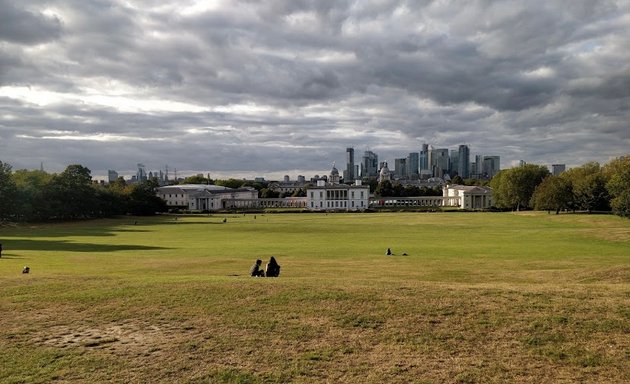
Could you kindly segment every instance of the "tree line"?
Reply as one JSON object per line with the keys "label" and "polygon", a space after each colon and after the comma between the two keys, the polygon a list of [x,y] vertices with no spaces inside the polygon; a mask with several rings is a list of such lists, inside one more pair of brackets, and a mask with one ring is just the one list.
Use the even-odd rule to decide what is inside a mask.
{"label": "tree line", "polygon": [[[70,165],[60,174],[51,174],[38,170],[13,170],[10,164],[0,161],[0,221],[34,221],[94,218],[125,214],[148,215],[167,210],[165,202],[156,195],[158,184],[156,179],[129,184],[120,176],[115,182],[104,185],[92,183],[91,170],[81,165]],[[557,176],[551,175],[547,167],[529,164],[501,171],[488,183],[493,189],[494,207],[501,209],[514,210],[533,209],[559,212],[563,210],[602,211],[612,211],[619,216],[630,217],[630,155],[613,160],[602,167],[594,161],[568,170]],[[379,183],[373,181],[369,183],[372,192],[379,196],[395,197],[440,195],[442,190],[404,185],[387,181]],[[248,186],[257,189],[260,197],[282,197],[262,183],[234,179],[222,180],[212,180],[195,176],[184,179],[183,183],[215,184],[233,188]],[[294,194],[302,197],[306,191],[300,190]]]}
{"label": "tree line", "polygon": [[493,189],[494,204],[497,208],[515,210],[529,209],[553,211],[557,213],[563,210],[577,210],[590,212],[597,211],[611,211],[620,216],[630,217],[630,156],[616,158],[603,166],[596,162],[590,162],[578,167],[569,169],[557,176],[551,175],[547,167],[543,166],[528,164],[521,167],[502,170],[490,181],[490,185]]}
{"label": "tree line", "polygon": [[91,171],[87,168],[78,164],[70,165],[60,174],[51,174],[38,170],[18,170],[13,173],[11,165],[0,161],[0,221],[33,221],[83,219],[105,217],[124,214],[149,215],[166,210],[166,203],[156,195],[157,180],[150,180],[128,185],[122,177],[107,185],[96,184],[92,182]]}

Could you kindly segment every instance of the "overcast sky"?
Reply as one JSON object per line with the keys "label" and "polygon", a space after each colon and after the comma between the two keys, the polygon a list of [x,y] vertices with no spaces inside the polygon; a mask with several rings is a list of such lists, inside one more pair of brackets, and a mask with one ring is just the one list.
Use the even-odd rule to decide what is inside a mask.
{"label": "overcast sky", "polygon": [[306,176],[328,173],[334,160],[341,171],[345,166],[345,147],[355,147],[356,163],[367,148],[393,167],[393,160],[419,150],[422,143],[452,149],[467,143],[472,154],[500,155],[503,169],[520,160],[541,164],[564,163],[571,167],[595,160],[603,164],[630,151],[630,1],[565,0],[489,1],[288,0],[279,1],[103,0],[0,0],[0,160],[16,168],[39,169],[41,161],[48,172],[59,172],[69,164],[79,163],[91,169],[94,176],[105,175],[108,168],[131,173],[139,162],[152,171],[165,167],[183,173],[209,172],[211,177]]}

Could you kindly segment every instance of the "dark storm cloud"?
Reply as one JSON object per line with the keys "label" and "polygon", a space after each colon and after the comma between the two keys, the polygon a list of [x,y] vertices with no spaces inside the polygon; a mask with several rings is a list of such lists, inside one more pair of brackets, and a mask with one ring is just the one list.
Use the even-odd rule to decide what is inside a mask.
{"label": "dark storm cloud", "polygon": [[418,149],[423,142],[449,148],[468,143],[473,153],[501,155],[504,167],[519,159],[535,162],[563,162],[574,165],[624,154],[630,146],[629,112],[630,108],[630,36],[630,5],[621,1],[527,1],[293,1],[137,1],[133,2],[68,0],[0,2],[0,130],[0,158],[19,167],[37,167],[41,160],[55,168],[77,161],[94,170],[131,170],[138,161],[153,169],[169,164],[180,169],[237,172],[253,175],[290,170],[328,171],[332,162],[343,163],[345,146],[355,146],[357,157],[368,147],[387,161]]}

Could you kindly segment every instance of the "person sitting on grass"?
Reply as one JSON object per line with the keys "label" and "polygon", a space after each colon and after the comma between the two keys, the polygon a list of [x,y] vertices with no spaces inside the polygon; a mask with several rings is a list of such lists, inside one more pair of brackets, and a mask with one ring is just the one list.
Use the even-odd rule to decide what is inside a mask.
{"label": "person sitting on grass", "polygon": [[277,262],[275,258],[271,256],[269,261],[266,266],[266,276],[269,277],[278,277],[280,272],[280,266]]}
{"label": "person sitting on grass", "polygon": [[253,277],[263,277],[265,276],[265,272],[260,268],[263,260],[257,259],[253,266],[251,267],[250,272],[250,276]]}

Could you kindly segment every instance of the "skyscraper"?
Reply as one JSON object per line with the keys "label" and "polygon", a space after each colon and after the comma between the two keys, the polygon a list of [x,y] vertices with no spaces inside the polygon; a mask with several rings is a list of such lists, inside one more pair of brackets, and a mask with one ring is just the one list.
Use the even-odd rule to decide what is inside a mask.
{"label": "skyscraper", "polygon": [[450,154],[449,169],[449,173],[451,177],[453,177],[457,174],[460,174],[458,173],[459,167],[459,154],[458,150],[451,150]]}
{"label": "skyscraper", "polygon": [[395,168],[394,173],[397,179],[398,178],[406,178],[407,174],[407,159],[405,158],[397,158],[399,159],[395,159]]}
{"label": "skyscraper", "polygon": [[422,144],[422,148],[419,155],[419,169],[420,171],[424,170],[428,170],[430,166],[429,161],[429,151],[428,144]]}
{"label": "skyscraper", "polygon": [[374,177],[374,178],[378,177],[379,167],[377,154],[376,154],[371,151],[365,151],[362,159],[361,168],[361,176],[367,178]]}
{"label": "skyscraper", "polygon": [[465,179],[470,177],[470,172],[469,174],[470,166],[470,160],[469,147],[466,145],[460,145],[459,148],[458,165],[458,169],[457,169],[459,176]]}
{"label": "skyscraper", "polygon": [[500,170],[500,156],[484,156],[483,161],[483,177],[487,178],[491,178],[497,174]]}
{"label": "skyscraper", "polygon": [[418,178],[419,170],[419,153],[415,152],[413,152],[408,154],[407,161],[407,172],[406,177],[409,179],[416,179]]}
{"label": "skyscraper", "polygon": [[144,164],[139,163],[137,164],[138,170],[136,176],[137,181],[139,182],[147,180],[147,176]]}
{"label": "skyscraper", "polygon": [[349,147],[346,150],[346,169],[343,176],[345,182],[354,181],[355,179],[354,155],[354,149]]}
{"label": "skyscraper", "polygon": [[558,176],[559,175],[566,170],[566,165],[564,164],[553,164],[552,167],[552,173],[554,176]]}
{"label": "skyscraper", "polygon": [[111,183],[115,182],[118,178],[118,173],[114,170],[108,170],[108,182]]}
{"label": "skyscraper", "polygon": [[446,148],[439,149],[434,149],[430,151],[431,157],[431,164],[433,168],[433,177],[444,177],[444,175],[448,173],[449,165],[449,150]]}

